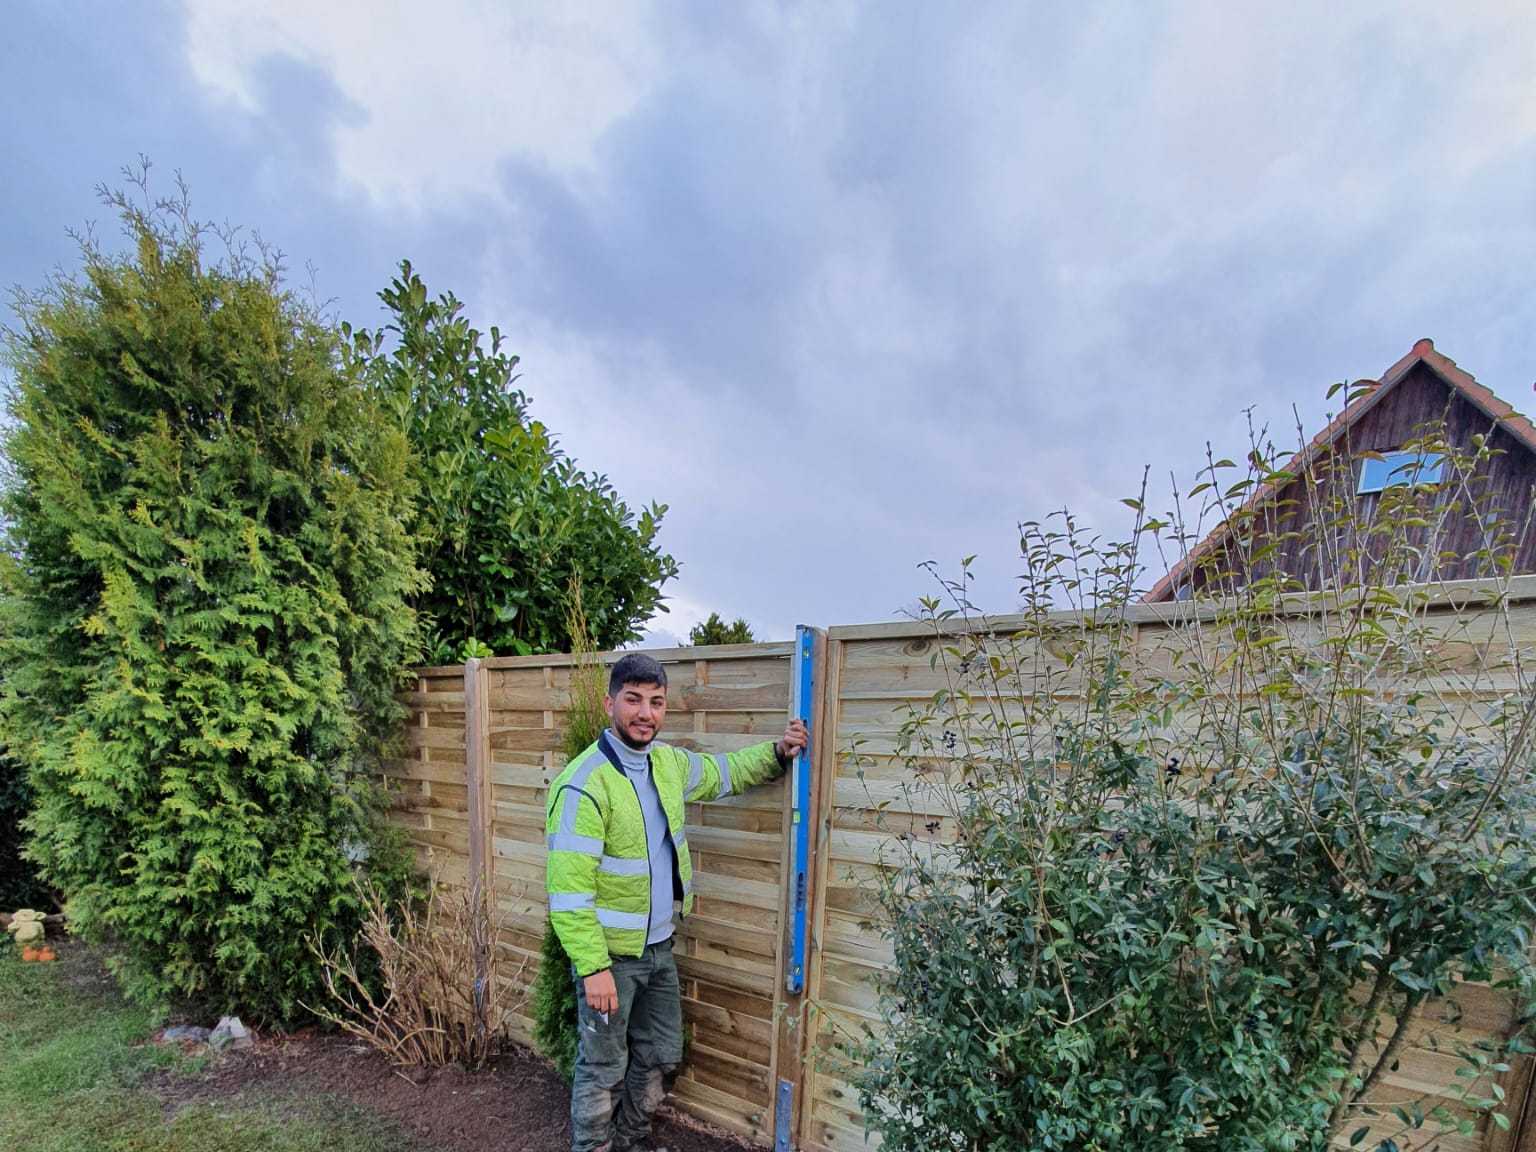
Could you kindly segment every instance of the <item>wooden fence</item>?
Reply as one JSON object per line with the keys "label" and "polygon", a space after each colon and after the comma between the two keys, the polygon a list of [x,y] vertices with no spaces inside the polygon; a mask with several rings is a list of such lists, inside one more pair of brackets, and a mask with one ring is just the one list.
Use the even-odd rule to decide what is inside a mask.
{"label": "wooden fence", "polygon": [[[825,1152],[862,1152],[879,1144],[867,1137],[838,1041],[877,1021],[877,980],[892,959],[889,945],[870,924],[874,871],[897,835],[942,839],[951,832],[941,807],[908,788],[896,744],[903,715],[946,685],[930,663],[936,641],[925,624],[899,623],[816,629],[805,638],[811,658],[810,692],[801,709],[813,723],[813,749],[806,793],[799,801],[784,781],[687,812],[695,863],[696,910],[680,925],[677,948],[691,1058],[676,1087],[676,1102],[699,1117],[762,1143]],[[387,774],[399,791],[397,812],[425,865],[453,884],[478,873],[492,883],[510,929],[503,960],[523,965],[520,981],[533,978],[544,924],[544,790],[562,765],[557,751],[571,659],[552,656],[473,661],[466,667],[422,668],[415,693],[407,759],[389,764]],[[661,740],[701,752],[727,752],[780,734],[794,697],[795,644],[760,644],[651,651],[669,670],[669,709]],[[1378,1100],[1418,1100],[1435,1083],[1455,1082],[1455,1047],[1505,1037],[1515,1022],[1511,1000],[1490,988],[1470,987],[1457,996],[1458,1023],[1431,1007],[1422,1011],[1397,1068],[1385,1078]],[[1508,614],[1444,614],[1457,623],[1446,644],[1511,650],[1519,660],[1536,658],[1536,576],[1516,579]],[[1473,1135],[1439,1134],[1434,1145],[1447,1152],[1536,1152],[1536,1120],[1522,1122],[1532,1066],[1524,1059],[1498,1078],[1516,1123],[1507,1132],[1481,1118]],[[1152,654],[1197,606],[1171,603],[1133,608],[1138,648]],[[788,992],[796,906],[809,920],[804,990]],[[1523,680],[1509,661],[1479,691],[1479,697],[1518,692]],[[807,881],[797,892],[794,847],[799,826],[807,829]],[[1447,606],[1486,594],[1488,588],[1471,581],[1443,597]],[[513,1032],[526,1042],[532,1023],[518,1017]]]}
{"label": "wooden fence", "polygon": [[[407,758],[387,770],[400,789],[397,812],[424,865],[452,885],[477,874],[492,884],[506,928],[501,963],[526,984],[536,972],[545,920],[545,803],[547,786],[565,764],[559,753],[571,658],[556,656],[471,661],[468,666],[422,669],[413,695]],[[698,1117],[758,1140],[772,1130],[773,1082],[780,1040],[784,873],[788,838],[785,783],[780,782],[688,811],[689,839],[694,861],[695,912],[683,922],[675,944],[692,1059],[674,1089],[676,1099]],[[782,734],[790,698],[790,643],[657,651],[669,671],[669,707],[661,739],[703,753],[732,751]],[[531,1019],[517,1017],[512,1032],[521,1041],[531,1042]]]}

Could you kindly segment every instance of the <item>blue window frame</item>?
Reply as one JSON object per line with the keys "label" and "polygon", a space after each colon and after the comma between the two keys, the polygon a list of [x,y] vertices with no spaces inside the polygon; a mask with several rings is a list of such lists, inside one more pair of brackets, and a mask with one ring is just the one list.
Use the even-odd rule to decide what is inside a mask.
{"label": "blue window frame", "polygon": [[1440,482],[1443,469],[1443,454],[1435,452],[1383,452],[1379,458],[1364,458],[1358,490],[1360,494],[1379,492],[1389,487],[1432,485]]}

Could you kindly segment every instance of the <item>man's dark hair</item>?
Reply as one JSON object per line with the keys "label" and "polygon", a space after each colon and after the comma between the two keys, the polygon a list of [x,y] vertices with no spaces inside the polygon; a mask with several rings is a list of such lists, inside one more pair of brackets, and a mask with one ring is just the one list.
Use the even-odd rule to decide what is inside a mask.
{"label": "man's dark hair", "polygon": [[661,664],[650,656],[640,653],[631,653],[624,656],[613,666],[608,683],[608,696],[617,696],[623,687],[630,684],[655,685],[665,688],[667,684],[666,673]]}

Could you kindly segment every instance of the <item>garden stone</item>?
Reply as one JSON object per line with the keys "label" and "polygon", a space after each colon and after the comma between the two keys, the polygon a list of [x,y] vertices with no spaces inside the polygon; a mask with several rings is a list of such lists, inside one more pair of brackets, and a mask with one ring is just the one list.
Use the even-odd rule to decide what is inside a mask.
{"label": "garden stone", "polygon": [[201,1043],[208,1041],[212,1031],[204,1027],[192,1025],[177,1025],[165,1029],[162,1035],[162,1040],[168,1042],[182,1042],[186,1041]]}
{"label": "garden stone", "polygon": [[221,1051],[226,1048],[245,1049],[252,1047],[254,1042],[250,1034],[238,1017],[227,1016],[221,1018],[209,1037],[209,1043],[214,1050]]}

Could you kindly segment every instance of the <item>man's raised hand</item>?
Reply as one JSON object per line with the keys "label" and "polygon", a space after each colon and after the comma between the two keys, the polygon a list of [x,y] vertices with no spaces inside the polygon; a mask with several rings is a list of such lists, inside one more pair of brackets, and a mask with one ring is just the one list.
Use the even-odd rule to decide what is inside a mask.
{"label": "man's raised hand", "polygon": [[775,746],[775,753],[782,762],[787,763],[797,754],[809,745],[809,733],[803,721],[796,717],[787,724],[783,737]]}

